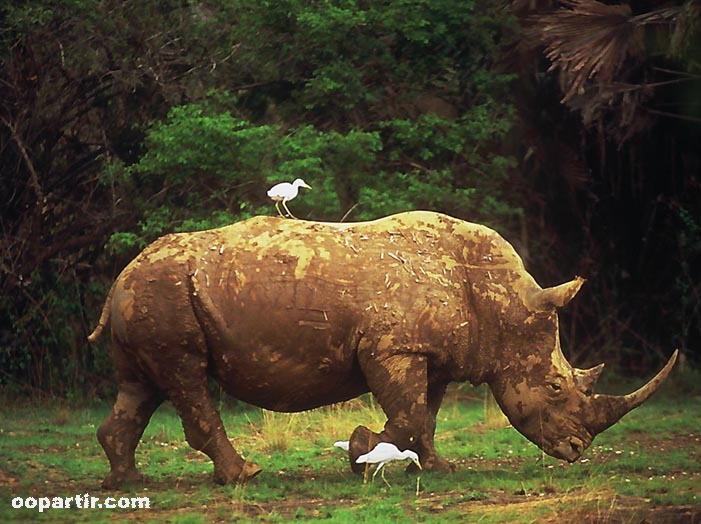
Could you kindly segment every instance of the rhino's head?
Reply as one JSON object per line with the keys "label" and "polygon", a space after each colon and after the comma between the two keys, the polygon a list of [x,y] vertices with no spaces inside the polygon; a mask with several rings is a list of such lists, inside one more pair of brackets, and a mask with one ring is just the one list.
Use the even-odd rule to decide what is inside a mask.
{"label": "rhino's head", "polygon": [[521,294],[519,309],[523,313],[513,316],[502,331],[501,339],[504,349],[498,360],[491,385],[498,403],[515,428],[549,455],[572,462],[578,459],[596,435],[612,425],[627,413],[647,400],[660,386],[672,370],[677,356],[676,351],[662,370],[644,386],[630,394],[622,396],[594,394],[594,386],[603,368],[603,364],[589,369],[578,369],[571,366],[562,353],[560,346],[556,308],[564,305],[572,299],[584,281],[578,278],[573,281],[553,288],[537,288]]}

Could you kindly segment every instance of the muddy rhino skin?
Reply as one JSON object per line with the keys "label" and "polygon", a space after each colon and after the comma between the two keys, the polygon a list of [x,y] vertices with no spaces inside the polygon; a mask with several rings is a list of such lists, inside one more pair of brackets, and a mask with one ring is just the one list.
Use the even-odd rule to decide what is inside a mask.
{"label": "muddy rhino skin", "polygon": [[372,392],[389,419],[378,434],[361,425],[351,434],[349,456],[352,469],[359,470],[354,460],[381,440],[418,452],[423,469],[451,471],[452,465],[437,454],[434,445],[435,419],[449,382],[488,383],[502,409],[515,428],[551,456],[576,461],[597,435],[647,399],[669,375],[676,358],[676,352],[661,372],[640,390],[625,396],[596,395],[592,390],[603,365],[587,370],[572,368],[560,349],[556,309],[571,301],[583,283],[582,278],[543,290],[526,271],[514,248],[493,230],[436,213],[408,212],[365,223],[324,223],[261,216],[216,230],[167,235],[152,243],[125,268],[114,283],[91,341],[109,324],[119,389],[112,411],[97,432],[112,469],[102,484],[109,489],[140,479],[133,453],[154,410],[167,398],[178,409],[189,445],[207,454],[214,463],[214,481],[221,483],[244,481],[261,471],[255,463],[244,461],[231,444],[207,390],[207,376],[212,376],[232,397],[271,410],[289,412],[307,410]]}

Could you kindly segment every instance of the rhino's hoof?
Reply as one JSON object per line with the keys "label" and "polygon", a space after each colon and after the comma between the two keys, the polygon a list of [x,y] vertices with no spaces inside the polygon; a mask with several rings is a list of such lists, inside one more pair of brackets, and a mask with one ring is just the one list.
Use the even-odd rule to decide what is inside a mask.
{"label": "rhino's hoof", "polygon": [[102,488],[106,490],[116,490],[128,487],[136,484],[143,485],[145,481],[145,477],[136,470],[120,473],[111,472],[106,476],[101,485]]}
{"label": "rhino's hoof", "polygon": [[234,483],[244,483],[251,479],[261,472],[262,468],[255,463],[251,462],[243,462],[241,466],[234,471],[230,471],[226,473],[220,470],[215,469],[213,479],[215,483],[222,485]]}
{"label": "rhino's hoof", "polygon": [[422,470],[418,468],[415,463],[411,462],[405,469],[405,472],[410,474],[414,474],[421,473]]}
{"label": "rhino's hoof", "polygon": [[363,474],[365,470],[365,464],[359,464],[355,462],[360,455],[367,453],[377,445],[380,441],[379,436],[366,427],[364,426],[358,426],[351,435],[349,442],[349,457],[352,471],[357,474]]}
{"label": "rhino's hoof", "polygon": [[[436,459],[430,460],[425,463],[422,463],[423,471],[442,472],[452,473],[456,471],[456,465],[442,458],[438,458]],[[422,472],[413,462],[404,470],[408,473],[416,474]]]}
{"label": "rhino's hoof", "polygon": [[257,464],[253,462],[245,462],[241,471],[238,477],[238,483],[244,483],[250,480],[259,474],[263,469]]}

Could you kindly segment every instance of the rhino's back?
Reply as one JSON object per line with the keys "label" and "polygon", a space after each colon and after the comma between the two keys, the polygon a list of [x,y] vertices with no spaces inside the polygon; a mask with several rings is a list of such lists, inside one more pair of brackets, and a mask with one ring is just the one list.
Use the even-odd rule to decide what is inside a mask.
{"label": "rhino's back", "polygon": [[[260,217],[214,230],[168,235],[151,244],[120,274],[113,303],[113,331],[136,348],[149,348],[143,360],[156,363],[177,359],[178,351],[208,351],[220,381],[236,397],[274,409],[295,410],[355,396],[366,387],[358,366],[358,347],[380,352],[429,352],[437,362],[449,363],[450,352],[464,353],[476,331],[474,314],[470,311],[467,272],[502,249],[503,239],[487,228],[430,212],[409,212],[369,222],[353,223],[328,223]],[[194,280],[221,321],[216,325],[204,325],[193,310],[193,300],[200,300],[193,286]],[[280,398],[292,399],[288,405],[280,405]],[[216,335],[226,330],[228,337]]]}
{"label": "rhino's back", "polygon": [[280,333],[294,331],[323,330],[328,323],[385,329],[404,323],[412,341],[431,343],[441,332],[466,322],[469,315],[467,300],[468,273],[484,265],[519,265],[520,260],[507,243],[492,230],[437,213],[417,211],[398,214],[373,221],[353,223],[330,223],[283,219],[278,217],[258,217],[214,230],[166,235],[147,247],[119,276],[114,301],[119,306],[112,311],[113,329],[135,321],[141,326],[150,325],[154,331],[163,321],[194,329],[196,325],[190,308],[191,278],[195,276],[233,325],[242,325],[242,318],[252,325],[260,318],[277,320],[277,328],[259,329],[249,335],[260,343],[278,346]]}

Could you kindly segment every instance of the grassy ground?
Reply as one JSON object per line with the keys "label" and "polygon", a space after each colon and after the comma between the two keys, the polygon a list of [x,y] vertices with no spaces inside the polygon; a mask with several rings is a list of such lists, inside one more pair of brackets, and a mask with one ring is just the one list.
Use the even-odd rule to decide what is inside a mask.
{"label": "grassy ground", "polygon": [[[109,468],[94,433],[110,406],[75,407],[59,403],[10,405],[6,402],[0,407],[0,522],[166,522],[195,524],[209,522],[313,522],[336,523],[386,522],[577,523],[692,524],[701,522],[701,395],[656,397],[597,438],[580,462],[571,465],[546,457],[514,430],[504,426],[498,417],[486,417],[481,392],[465,386],[452,389],[440,413],[437,441],[438,450],[459,467],[454,475],[422,473],[419,478],[404,473],[402,464],[388,465],[386,475],[390,488],[379,479],[368,485],[350,472],[345,453],[331,446],[335,440],[347,439],[354,427],[361,423],[379,431],[385,417],[369,398],[307,413],[284,415],[253,409],[223,408],[224,423],[238,450],[260,464],[265,471],[245,486],[215,486],[211,481],[212,465],[207,457],[187,447],[179,421],[169,405],[163,406],[154,416],[137,451],[137,460],[149,480],[145,485],[125,492],[103,492],[98,486]],[[15,497],[50,497],[68,497],[77,494],[99,497],[150,497],[150,509],[33,509],[13,509]]]}

